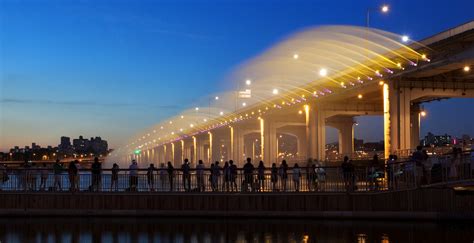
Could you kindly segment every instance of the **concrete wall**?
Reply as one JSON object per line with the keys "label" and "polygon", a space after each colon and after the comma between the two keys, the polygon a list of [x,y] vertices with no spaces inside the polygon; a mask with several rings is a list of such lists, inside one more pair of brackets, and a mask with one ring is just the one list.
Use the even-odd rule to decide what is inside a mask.
{"label": "concrete wall", "polygon": [[259,217],[302,217],[325,218],[395,218],[418,219],[453,219],[457,218],[474,219],[474,193],[457,193],[450,189],[420,189],[408,191],[387,193],[360,193],[356,194],[334,193],[320,193],[316,194],[304,193],[217,194],[205,193],[198,194],[188,193],[166,193],[154,194],[142,193],[138,194],[126,193],[81,193],[77,194],[65,193],[0,193],[0,216],[17,216],[36,215],[40,216],[59,215],[83,216],[87,215],[103,216],[203,216],[210,217],[214,216]]}

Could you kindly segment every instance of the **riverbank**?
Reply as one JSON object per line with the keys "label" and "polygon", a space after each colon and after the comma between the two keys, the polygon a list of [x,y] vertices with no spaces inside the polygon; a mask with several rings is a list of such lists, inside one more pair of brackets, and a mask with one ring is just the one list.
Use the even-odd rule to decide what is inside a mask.
{"label": "riverbank", "polygon": [[96,193],[85,192],[75,193],[33,192],[29,193],[19,192],[1,192],[0,197],[0,216],[12,216],[122,216],[145,217],[151,216],[176,217],[191,217],[260,218],[307,218],[316,219],[333,218],[356,219],[393,219],[428,220],[469,220],[474,219],[474,193],[457,192],[450,188],[430,189],[421,189],[393,192],[361,193],[239,193],[232,194],[222,193]]}

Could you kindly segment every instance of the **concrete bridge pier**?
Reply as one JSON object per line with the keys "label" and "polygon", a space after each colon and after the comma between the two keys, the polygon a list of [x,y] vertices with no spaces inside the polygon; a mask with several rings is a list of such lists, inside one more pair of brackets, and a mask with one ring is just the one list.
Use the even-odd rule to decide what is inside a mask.
{"label": "concrete bridge pier", "polygon": [[354,127],[355,121],[352,116],[333,116],[335,117],[328,118],[326,122],[328,126],[334,127],[338,130],[338,134],[339,154],[351,157],[354,150]]}
{"label": "concrete bridge pier", "polygon": [[266,166],[271,166],[272,162],[277,162],[277,141],[276,128],[275,123],[271,121],[270,117],[260,118],[260,131],[261,139],[258,141],[261,141],[261,145],[263,158],[262,159]]}
{"label": "concrete bridge pier", "polygon": [[311,108],[309,105],[305,106],[306,125],[307,149],[307,155],[312,158],[316,159],[320,161],[324,161],[326,157],[325,152],[326,139],[325,128],[326,124],[325,119],[325,113],[322,105],[317,106],[314,104]]}

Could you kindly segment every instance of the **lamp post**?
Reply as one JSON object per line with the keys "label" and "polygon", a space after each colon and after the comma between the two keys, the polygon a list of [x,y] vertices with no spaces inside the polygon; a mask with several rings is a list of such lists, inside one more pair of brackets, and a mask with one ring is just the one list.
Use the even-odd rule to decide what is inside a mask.
{"label": "lamp post", "polygon": [[[370,26],[370,12],[375,9],[372,9],[368,8],[366,14],[366,27],[369,28]],[[388,5],[382,5],[380,8],[380,10],[382,13],[386,13],[390,10]]]}

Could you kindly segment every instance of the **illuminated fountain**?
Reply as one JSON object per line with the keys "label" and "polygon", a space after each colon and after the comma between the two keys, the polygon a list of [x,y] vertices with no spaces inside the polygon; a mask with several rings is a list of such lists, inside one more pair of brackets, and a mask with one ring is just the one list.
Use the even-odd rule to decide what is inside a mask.
{"label": "illuminated fountain", "polygon": [[409,66],[416,66],[420,61],[425,62],[429,61],[426,55],[416,51],[421,45],[408,39],[408,37],[394,34],[380,30],[349,26],[323,26],[302,31],[293,35],[277,44],[256,57],[242,64],[225,79],[229,80],[229,89],[216,94],[210,94],[186,110],[138,133],[109,157],[110,160],[118,161],[123,165],[128,165],[132,154],[139,154],[161,145],[182,140],[223,126],[227,126],[248,119],[254,119],[285,106],[302,105],[312,99],[319,99],[372,82],[382,82],[384,76],[402,71]]}

